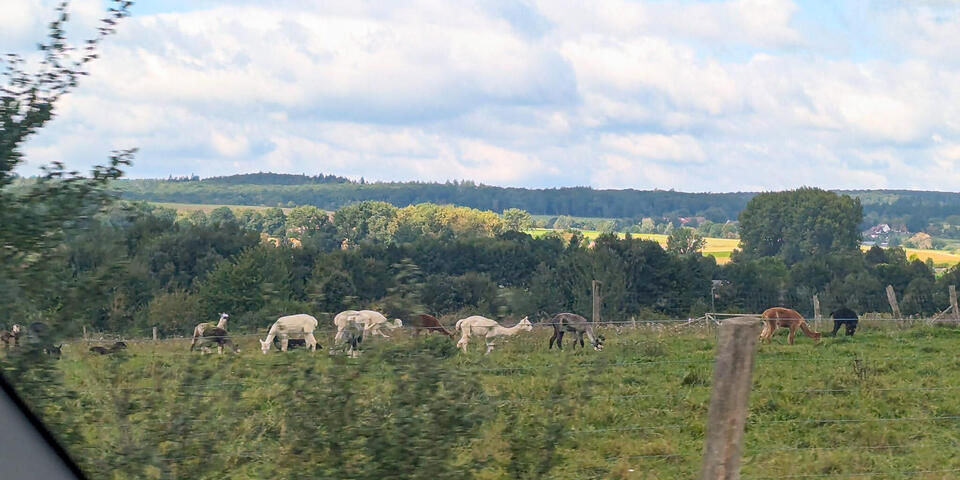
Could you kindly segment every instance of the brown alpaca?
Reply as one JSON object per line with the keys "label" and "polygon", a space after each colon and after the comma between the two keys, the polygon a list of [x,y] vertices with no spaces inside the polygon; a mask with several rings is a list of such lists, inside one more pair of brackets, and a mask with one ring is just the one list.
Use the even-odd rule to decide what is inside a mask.
{"label": "brown alpaca", "polygon": [[434,316],[427,314],[418,314],[413,320],[411,324],[415,329],[415,334],[419,335],[421,330],[425,330],[444,334],[453,339],[453,333],[444,328],[444,326]]}
{"label": "brown alpaca", "polygon": [[809,328],[804,319],[797,311],[791,309],[780,307],[774,307],[766,310],[762,313],[764,324],[760,337],[760,341],[770,340],[773,334],[778,327],[782,327],[789,328],[788,344],[793,345],[796,329],[801,329],[805,335],[813,339],[818,342],[822,334]]}

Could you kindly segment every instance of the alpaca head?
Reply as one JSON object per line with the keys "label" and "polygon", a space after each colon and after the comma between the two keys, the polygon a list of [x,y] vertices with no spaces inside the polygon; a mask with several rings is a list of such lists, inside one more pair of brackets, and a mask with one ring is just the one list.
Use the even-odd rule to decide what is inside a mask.
{"label": "alpaca head", "polygon": [[13,324],[11,328],[11,333],[15,335],[17,335],[19,334],[21,330],[21,326],[18,324]]}
{"label": "alpaca head", "polygon": [[527,316],[523,317],[518,324],[519,328],[520,326],[520,330],[527,331],[532,331],[533,327]]}
{"label": "alpaca head", "polygon": [[401,319],[394,319],[394,321],[392,325],[391,324],[391,328],[395,329],[396,328],[401,328],[403,325],[403,321],[402,323]]}
{"label": "alpaca head", "polygon": [[263,354],[267,354],[269,351],[271,344],[272,343],[265,340],[259,340],[258,338],[258,342],[259,341],[261,346],[261,350]]}
{"label": "alpaca head", "polygon": [[595,350],[598,351],[602,351],[603,349],[605,338],[603,335],[597,335],[594,340],[593,345]]}
{"label": "alpaca head", "polygon": [[220,315],[220,319],[225,319],[229,318],[229,315],[226,313],[221,313]]}

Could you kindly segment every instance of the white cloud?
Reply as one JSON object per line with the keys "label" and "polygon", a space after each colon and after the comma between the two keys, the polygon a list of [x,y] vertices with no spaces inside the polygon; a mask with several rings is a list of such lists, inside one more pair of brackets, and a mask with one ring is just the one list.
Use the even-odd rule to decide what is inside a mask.
{"label": "white cloud", "polygon": [[[818,49],[821,42],[798,18],[807,6],[786,0],[738,0],[671,3],[611,0],[593,2],[543,1],[511,7],[483,2],[453,3],[435,0],[395,3],[339,0],[317,4],[290,2],[280,9],[245,1],[198,4],[194,10],[126,18],[78,89],[58,106],[58,117],[29,143],[30,169],[42,161],[65,159],[79,168],[102,162],[111,148],[141,146],[132,175],[221,174],[246,171],[321,172],[383,180],[471,179],[488,183],[536,186],[583,185],[713,191],[794,187],[798,186],[956,188],[960,146],[960,53],[948,47],[960,34],[960,9],[929,4],[880,12],[866,9],[862,20],[883,31],[878,35],[902,48],[878,51],[864,31],[830,31],[854,45],[858,58]],[[48,0],[0,1],[0,41],[13,46],[32,45],[53,10]],[[101,14],[99,0],[75,3],[79,29],[90,28]]]}

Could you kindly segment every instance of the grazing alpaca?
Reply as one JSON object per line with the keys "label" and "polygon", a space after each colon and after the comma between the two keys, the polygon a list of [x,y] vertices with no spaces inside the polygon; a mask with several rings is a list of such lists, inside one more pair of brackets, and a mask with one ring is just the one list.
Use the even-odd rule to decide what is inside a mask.
{"label": "grazing alpaca", "polygon": [[335,337],[335,343],[339,343],[341,339],[341,333],[348,323],[348,319],[353,322],[359,323],[363,325],[363,334],[378,335],[389,338],[389,336],[382,332],[381,328],[395,329],[403,326],[401,319],[395,319],[393,323],[389,322],[383,315],[378,312],[370,310],[363,310],[359,311],[351,310],[347,310],[335,315],[334,322],[338,329],[338,333]]}
{"label": "grazing alpaca", "polygon": [[853,336],[858,326],[858,316],[856,312],[846,307],[843,307],[833,312],[832,317],[834,320],[834,327],[831,335],[835,337],[837,334],[841,326],[845,326],[845,334],[848,336]]}
{"label": "grazing alpaca", "polygon": [[811,330],[803,318],[797,311],[791,309],[780,307],[774,307],[766,310],[761,314],[764,324],[760,337],[760,341],[770,340],[775,330],[779,327],[784,327],[789,328],[788,343],[793,346],[795,333],[798,328],[802,330],[804,334],[818,342],[821,337],[821,333]]}
{"label": "grazing alpaca", "polygon": [[193,334],[193,339],[191,345],[190,351],[193,351],[198,341],[198,339],[204,335],[205,330],[215,327],[225,330],[228,317],[230,316],[226,313],[221,313],[218,323],[215,325],[209,322],[200,323],[196,325]]}
{"label": "grazing alpaca", "polygon": [[446,335],[451,338],[453,338],[453,333],[449,331],[440,323],[438,319],[431,315],[427,314],[420,314],[413,318],[411,324],[415,329],[415,335],[419,336],[421,330],[426,330],[429,332],[437,332]]}
{"label": "grazing alpaca", "polygon": [[19,346],[19,338],[21,334],[21,328],[19,324],[13,324],[10,331],[0,331],[0,339],[3,343],[5,348],[9,348],[11,347],[10,343],[12,342],[15,346]]}
{"label": "grazing alpaca", "polygon": [[581,347],[585,347],[583,338],[585,334],[596,351],[600,351],[603,347],[604,338],[594,334],[592,326],[585,318],[579,315],[571,313],[559,313],[550,320],[550,324],[553,328],[554,332],[549,341],[549,348],[552,348],[555,340],[558,350],[562,350],[562,339],[565,332],[570,332],[576,335],[573,344],[574,349],[578,341]]}
{"label": "grazing alpaca", "polygon": [[28,326],[27,337],[29,343],[40,346],[43,353],[52,356],[57,359],[61,358],[63,344],[56,346],[53,345],[50,337],[53,332],[50,326],[42,322],[33,322]]}
{"label": "grazing alpaca", "polygon": [[105,355],[114,353],[120,350],[126,349],[127,347],[125,343],[121,341],[116,341],[111,347],[107,348],[100,346],[89,347],[90,352],[97,353],[101,355]]}
{"label": "grazing alpaca", "polygon": [[234,344],[228,337],[228,332],[224,329],[218,327],[206,328],[198,344],[202,354],[209,351],[209,346],[216,344],[217,346],[218,354],[223,354],[223,350],[224,346],[231,346],[236,354],[240,352],[239,347]]}
{"label": "grazing alpaca", "polygon": [[260,340],[262,353],[267,354],[269,351],[274,339],[279,336],[281,345],[280,350],[284,352],[287,351],[288,343],[290,338],[305,338],[306,344],[311,351],[315,351],[317,343],[313,333],[318,325],[317,319],[307,314],[296,314],[278,318],[271,326],[265,340]]}
{"label": "grazing alpaca", "polygon": [[63,344],[62,344],[55,346],[51,345],[43,349],[43,353],[51,356],[58,360],[62,357],[62,348]]}
{"label": "grazing alpaca", "polygon": [[358,311],[348,310],[335,315],[334,322],[337,328],[337,332],[334,339],[334,343],[329,353],[333,355],[335,346],[343,343],[347,343],[347,354],[351,357],[355,357],[359,356],[359,345],[362,341],[365,328],[364,324],[358,315]]}
{"label": "grazing alpaca", "polygon": [[493,338],[500,336],[511,336],[521,331],[531,331],[533,327],[527,316],[520,320],[515,326],[508,328],[502,326],[495,321],[481,316],[473,316],[457,321],[455,328],[463,332],[461,338],[456,344],[465,354],[470,335],[477,336],[484,335],[487,349],[485,354],[490,354],[494,347]]}

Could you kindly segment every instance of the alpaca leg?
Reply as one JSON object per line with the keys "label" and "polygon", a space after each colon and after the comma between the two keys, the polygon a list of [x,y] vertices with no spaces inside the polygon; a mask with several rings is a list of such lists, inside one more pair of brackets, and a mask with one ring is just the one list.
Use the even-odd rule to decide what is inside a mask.
{"label": "alpaca leg", "polygon": [[461,338],[457,343],[457,348],[459,348],[465,353],[467,352],[468,336],[466,332],[465,330]]}
{"label": "alpaca leg", "polygon": [[584,332],[578,332],[578,340],[582,350],[583,348],[584,350],[584,341],[583,336],[584,338]]}
{"label": "alpaca leg", "polygon": [[836,337],[841,325],[845,323],[839,320],[835,320],[834,323],[833,330],[831,334],[831,336]]}
{"label": "alpaca leg", "polygon": [[[549,341],[549,345],[548,349],[552,349],[555,342],[557,340],[559,331],[555,329],[555,330]],[[558,343],[558,347],[559,349],[559,345]]]}
{"label": "alpaca leg", "polygon": [[759,338],[760,342],[767,340],[767,336],[770,326],[769,322],[764,321],[763,324],[762,330]]}
{"label": "alpaca leg", "polygon": [[316,350],[318,343],[313,333],[308,333],[306,336],[306,343],[308,348],[312,351],[316,351]]}
{"label": "alpaca leg", "polygon": [[218,344],[217,348],[218,354],[218,355],[222,355],[223,353],[223,344]]}
{"label": "alpaca leg", "polygon": [[795,334],[797,327],[794,325],[792,325],[789,330],[788,338],[788,342],[789,346],[794,344]]}
{"label": "alpaca leg", "polygon": [[282,352],[286,352],[288,348],[289,339],[286,335],[281,338],[281,350]]}
{"label": "alpaca leg", "polygon": [[560,329],[556,343],[557,345],[558,350],[562,350],[562,339],[564,335],[564,331]]}
{"label": "alpaca leg", "polygon": [[495,345],[494,344],[492,340],[487,340],[486,343],[487,349],[485,353],[485,355],[489,354],[494,348]]}

